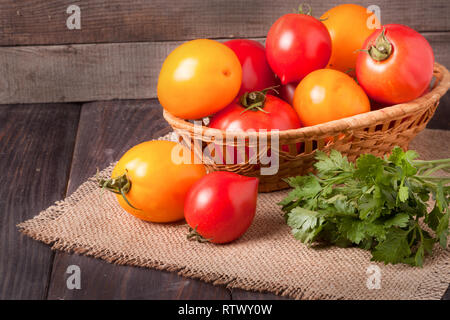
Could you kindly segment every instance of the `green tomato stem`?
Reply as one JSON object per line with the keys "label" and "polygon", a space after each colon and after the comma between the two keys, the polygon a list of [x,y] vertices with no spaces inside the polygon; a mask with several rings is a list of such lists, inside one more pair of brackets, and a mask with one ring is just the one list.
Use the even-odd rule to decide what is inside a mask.
{"label": "green tomato stem", "polygon": [[[305,3],[301,3],[298,8],[298,14],[302,14],[312,16],[312,8],[310,4]],[[308,7],[307,8],[305,11],[304,7]]]}
{"label": "green tomato stem", "polygon": [[382,32],[377,38],[375,42],[375,45],[371,45],[368,50],[369,55],[375,60],[380,62],[389,58],[392,52],[392,45],[388,40],[386,37],[385,32],[385,28],[383,28]]}
{"label": "green tomato stem", "polygon": [[127,172],[120,176],[114,178],[108,179],[99,178],[97,169],[97,180],[99,187],[103,189],[103,190],[107,190],[116,194],[122,195],[125,202],[132,208],[136,210],[140,210],[132,205],[128,199],[127,199],[126,195],[131,188],[131,181],[128,176]]}
{"label": "green tomato stem", "polygon": [[263,109],[265,104],[266,96],[268,91],[272,90],[277,93],[279,92],[275,89],[279,86],[273,86],[259,91],[247,92],[242,95],[240,99],[240,103],[244,110],[240,113],[241,115],[246,112],[250,110],[251,111],[260,111],[266,113],[270,113],[264,110]]}

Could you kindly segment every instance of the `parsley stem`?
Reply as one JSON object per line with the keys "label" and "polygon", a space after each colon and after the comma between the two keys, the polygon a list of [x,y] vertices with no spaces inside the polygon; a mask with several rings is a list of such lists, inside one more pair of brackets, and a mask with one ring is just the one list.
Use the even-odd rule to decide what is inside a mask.
{"label": "parsley stem", "polygon": [[446,168],[450,168],[450,163],[444,163],[432,168],[428,169],[427,170],[423,175],[424,176],[428,176],[435,172]]}
{"label": "parsley stem", "polygon": [[[431,255],[433,243],[447,240],[448,230],[447,225],[450,195],[450,176],[441,176],[441,172],[450,173],[450,159],[428,160],[413,160],[417,155],[415,151],[405,152],[398,147],[392,150],[391,156],[382,158],[369,154],[361,155],[354,166],[336,150],[331,150],[329,154],[317,152],[315,166],[316,174],[292,179],[291,186],[295,188],[283,202],[283,210],[286,214],[287,221],[296,239],[308,244],[318,240],[325,241],[341,246],[357,245],[372,252],[372,260],[387,263],[405,263],[415,266],[422,266],[426,253]],[[434,209],[428,213],[429,204],[427,200],[435,200]],[[422,218],[427,226],[421,227]],[[429,227],[435,234],[427,231]]]}
{"label": "parsley stem", "polygon": [[431,164],[450,163],[450,158],[445,158],[447,159],[428,160],[413,160],[412,163],[413,164],[416,166],[420,166],[430,164]]}
{"label": "parsley stem", "polygon": [[450,183],[450,178],[438,177],[433,177],[427,176],[419,175],[412,178],[417,178],[422,180],[423,181],[429,180],[431,182],[440,182],[444,185],[445,185]]}
{"label": "parsley stem", "polygon": [[415,227],[412,229],[413,233],[411,239],[409,243],[409,247],[411,247],[413,244],[415,240],[416,236],[416,227]]}

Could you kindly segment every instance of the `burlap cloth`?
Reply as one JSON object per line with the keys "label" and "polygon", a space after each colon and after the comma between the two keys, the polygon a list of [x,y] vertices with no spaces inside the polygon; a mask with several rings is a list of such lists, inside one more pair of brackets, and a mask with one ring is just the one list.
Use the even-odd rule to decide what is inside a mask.
{"label": "burlap cloth", "polygon": [[[443,250],[436,246],[432,257],[427,258],[423,268],[415,268],[404,265],[386,265],[370,261],[370,253],[361,249],[329,247],[318,249],[309,248],[293,238],[277,203],[286,195],[286,191],[259,195],[257,212],[252,225],[242,238],[230,244],[220,245],[190,241],[186,239],[187,225],[183,223],[173,224],[156,224],[144,222],[130,215],[120,208],[113,194],[106,192],[101,195],[93,177],[79,187],[77,191],[63,201],[57,203],[32,219],[22,223],[18,227],[25,234],[51,245],[55,249],[96,257],[112,263],[152,268],[176,272],[181,275],[232,288],[269,292],[298,299],[440,299],[450,283],[450,249]],[[418,151],[423,159],[450,157],[450,131],[425,130],[411,143],[410,148]],[[368,267],[375,264],[381,269],[380,289],[369,289],[366,283],[369,276]],[[112,165],[101,173],[109,175]]]}

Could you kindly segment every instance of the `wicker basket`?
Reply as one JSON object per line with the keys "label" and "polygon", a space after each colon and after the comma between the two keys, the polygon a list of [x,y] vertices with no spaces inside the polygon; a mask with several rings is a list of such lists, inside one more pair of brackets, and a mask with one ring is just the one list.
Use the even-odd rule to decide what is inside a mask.
{"label": "wicker basket", "polygon": [[[318,125],[279,132],[279,146],[289,146],[289,151],[279,151],[279,168],[277,173],[273,175],[260,175],[261,164],[253,164],[244,152],[245,161],[241,164],[216,164],[212,159],[202,156],[203,160],[209,171],[230,171],[249,176],[255,176],[260,177],[259,192],[268,192],[284,189],[289,186],[282,180],[287,177],[302,175],[313,170],[314,154],[317,149],[327,151],[331,149],[337,149],[347,156],[350,161],[354,161],[360,154],[369,153],[379,156],[388,154],[395,145],[407,149],[410,142],[426,125],[433,115],[441,97],[445,94],[450,86],[450,75],[448,70],[443,66],[436,63],[434,69],[435,82],[431,91],[419,98],[413,101]],[[193,123],[176,117],[165,111],[164,117],[179,136],[182,143],[192,148],[198,156],[203,154],[202,151],[206,148],[211,151],[218,145],[216,137],[225,134],[219,130],[202,126],[194,131]],[[267,138],[270,146],[270,133],[263,137],[258,133],[249,133],[239,132],[233,143],[221,144],[224,154],[228,148],[241,145],[244,139],[246,147],[256,147],[251,145],[249,141],[260,141],[257,139]],[[258,150],[259,154],[268,150]]]}

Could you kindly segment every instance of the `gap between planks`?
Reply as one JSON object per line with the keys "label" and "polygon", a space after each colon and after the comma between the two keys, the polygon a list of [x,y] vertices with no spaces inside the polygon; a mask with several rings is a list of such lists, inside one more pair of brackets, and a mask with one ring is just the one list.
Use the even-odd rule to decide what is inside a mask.
{"label": "gap between planks", "polygon": [[[69,30],[66,26],[66,22],[70,15],[65,12],[70,4],[65,0],[34,0],[25,2],[15,1],[0,1],[0,17],[2,33],[0,33],[0,45],[6,46],[21,45],[127,42],[171,40],[179,41],[197,38],[242,37],[258,37],[266,34],[271,24],[283,14],[292,12],[300,5],[298,0],[273,1],[269,0],[186,0],[182,1],[170,0],[133,0],[125,2],[120,0],[99,0],[79,1],[81,30]],[[408,25],[418,31],[450,30],[448,0],[425,1],[421,0],[404,1],[400,0],[378,0],[376,4],[380,7],[382,24],[397,23]],[[316,0],[311,2],[313,14],[318,17],[334,6],[346,2],[338,0]],[[362,6],[367,7],[374,4],[371,0],[357,1]]]}
{"label": "gap between planks", "polygon": [[[167,55],[182,42],[152,42],[101,44],[62,45],[52,46],[22,47],[0,47],[0,101],[5,103],[78,102],[123,99],[147,99],[156,98],[156,89],[159,72],[163,62]],[[430,41],[435,53],[436,61],[450,68],[450,32],[448,33],[429,33],[424,35]],[[262,43],[265,38],[257,38]]]}

